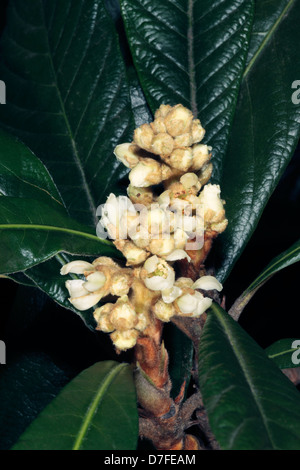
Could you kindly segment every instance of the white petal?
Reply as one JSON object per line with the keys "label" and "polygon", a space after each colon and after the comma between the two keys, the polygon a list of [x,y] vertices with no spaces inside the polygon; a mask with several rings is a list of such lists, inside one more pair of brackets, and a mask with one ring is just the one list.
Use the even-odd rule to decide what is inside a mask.
{"label": "white petal", "polygon": [[88,290],[90,292],[94,292],[103,287],[106,281],[106,276],[101,272],[95,272],[88,275],[87,280],[88,281],[84,283],[84,288]]}
{"label": "white petal", "polygon": [[144,268],[146,269],[149,274],[155,271],[156,270],[159,259],[157,259],[159,258],[155,255],[149,258],[148,258],[144,264]]}
{"label": "white petal", "polygon": [[[199,316],[202,314],[210,307],[212,303],[212,299],[205,297],[202,296],[202,299],[198,298],[198,303],[195,311],[193,316]],[[196,292],[196,294],[201,294]]]}
{"label": "white petal", "polygon": [[177,304],[180,310],[183,314],[189,314],[193,313],[196,309],[198,304],[198,300],[195,295],[187,294],[185,294],[177,300]]}
{"label": "white petal", "polygon": [[90,293],[87,295],[75,298],[69,298],[70,302],[74,305],[74,307],[81,311],[86,310],[92,307],[97,304],[100,300],[103,294],[99,293]]}
{"label": "white petal", "polygon": [[200,203],[204,204],[204,206],[205,210],[210,209],[217,213],[223,210],[223,205],[222,201],[220,197],[220,186],[218,185],[209,184],[205,185],[202,191],[199,196]]}
{"label": "white petal", "polygon": [[223,288],[222,284],[214,277],[212,276],[204,276],[200,278],[192,285],[193,289],[213,290],[216,290],[220,292]]}
{"label": "white petal", "polygon": [[147,179],[147,178],[151,173],[152,170],[150,166],[145,165],[143,162],[139,162],[131,171],[128,176],[131,184],[132,185],[136,187],[147,187],[151,185],[151,184]]}
{"label": "white petal", "polygon": [[194,173],[185,173],[180,179],[181,184],[187,189],[192,188],[190,187],[199,185],[199,181],[198,176]]}
{"label": "white petal", "polygon": [[68,291],[71,298],[78,297],[88,294],[88,291],[84,288],[83,284],[86,282],[83,280],[78,280],[70,280],[66,281],[65,285]]}
{"label": "white petal", "polygon": [[179,287],[175,286],[171,287],[173,288],[163,290],[162,293],[162,298],[164,302],[168,304],[171,303],[182,294],[182,291]]}
{"label": "white petal", "polygon": [[165,190],[158,198],[158,202],[161,208],[165,209],[170,203],[170,192],[169,190]]}
{"label": "white petal", "polygon": [[184,250],[180,249],[175,249],[173,252],[166,256],[165,257],[166,260],[169,261],[174,261],[186,258],[187,258],[189,262],[191,259],[190,257]]}
{"label": "white petal", "polygon": [[212,304],[212,299],[204,297],[201,293],[195,291],[195,295],[187,294],[184,295],[177,300],[177,304],[179,308],[183,314],[192,314],[193,317],[199,316],[205,312]]}
{"label": "white petal", "polygon": [[69,273],[82,274],[86,271],[90,271],[94,270],[94,266],[91,264],[85,261],[80,260],[76,260],[69,263],[68,263],[61,268],[60,272],[63,276],[64,275]]}
{"label": "white petal", "polygon": [[173,277],[169,277],[165,278],[161,276],[154,276],[150,278],[146,278],[144,282],[145,282],[146,287],[151,290],[158,291],[168,289],[172,287],[174,283],[174,279],[171,278]]}

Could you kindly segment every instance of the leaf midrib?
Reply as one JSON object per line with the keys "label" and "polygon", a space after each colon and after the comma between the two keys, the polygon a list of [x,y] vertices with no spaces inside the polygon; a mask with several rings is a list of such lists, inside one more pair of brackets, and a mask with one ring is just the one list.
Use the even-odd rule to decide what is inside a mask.
{"label": "leaf midrib", "polygon": [[197,104],[196,89],[197,89],[196,84],[195,69],[194,52],[193,45],[194,41],[193,26],[193,14],[194,0],[188,0],[188,8],[187,12],[188,22],[187,41],[188,53],[188,73],[190,80],[189,79],[190,87],[190,96],[191,110],[196,118],[198,114]]}
{"label": "leaf midrib", "polygon": [[83,166],[82,165],[74,138],[72,130],[68,119],[65,107],[58,84],[57,80],[57,76],[55,70],[50,48],[49,40],[47,32],[45,13],[43,6],[41,4],[42,12],[43,22],[45,34],[45,38],[48,50],[48,54],[54,82],[55,89],[56,89],[59,102],[65,122],[67,130],[71,143],[73,151],[74,160],[77,167],[80,173],[82,180],[83,185],[88,201],[93,219],[95,220],[96,209],[96,205],[93,198],[91,191],[89,188]]}
{"label": "leaf midrib", "polygon": [[59,227],[50,225],[30,224],[0,224],[0,230],[30,230],[51,231],[67,233],[79,236],[85,238],[91,239],[98,242],[107,244],[108,245],[112,245],[108,240],[102,239],[95,235],[86,232],[82,232],[79,230],[71,229],[64,227]]}
{"label": "leaf midrib", "polygon": [[[299,251],[300,251],[300,245],[295,248],[295,249],[273,263],[268,267],[266,269],[264,272],[260,274],[257,278],[249,287],[244,293],[245,295],[249,292],[251,291],[264,281],[264,278],[267,278],[276,273],[277,271],[274,272],[274,268],[279,265],[283,263],[286,259],[295,257],[293,255]],[[268,273],[271,271],[270,275]],[[288,267],[289,265],[288,266],[284,266],[284,267]]]}
{"label": "leaf midrib", "polygon": [[274,34],[276,30],[279,26],[284,16],[291,7],[293,4],[295,0],[290,0],[288,4],[287,4],[278,18],[270,30],[265,37],[261,44],[245,69],[244,73],[242,78],[245,79],[258,57],[264,49],[265,46],[269,41]]}
{"label": "leaf midrib", "polygon": [[221,324],[223,329],[226,334],[236,358],[244,374],[244,376],[249,387],[254,401],[259,411],[267,433],[269,441],[273,448],[276,448],[275,444],[273,443],[267,422],[267,418],[265,416],[262,408],[260,403],[256,396],[253,384],[249,375],[247,371],[247,368],[242,356],[237,349],[234,343],[232,340],[231,333],[227,325],[222,316],[219,312],[217,307],[213,303],[211,307]]}
{"label": "leaf midrib", "polygon": [[81,426],[78,432],[77,437],[73,446],[71,450],[79,450],[86,434],[93,417],[94,413],[95,413],[104,394],[113,381],[119,373],[121,369],[122,369],[128,365],[125,363],[121,363],[110,371],[102,382],[101,386],[95,395],[92,402],[88,408],[87,412],[83,419]]}

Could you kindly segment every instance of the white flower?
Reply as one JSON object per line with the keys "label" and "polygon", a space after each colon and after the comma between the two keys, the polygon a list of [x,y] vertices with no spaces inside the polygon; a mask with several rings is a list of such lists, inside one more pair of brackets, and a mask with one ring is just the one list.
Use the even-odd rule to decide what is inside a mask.
{"label": "white flower", "polygon": [[175,272],[171,266],[164,260],[155,255],[145,260],[144,267],[147,274],[144,280],[146,287],[151,290],[155,291],[159,291],[171,288],[173,286],[175,279]]}
{"label": "white flower", "polygon": [[193,285],[192,287],[193,289],[212,290],[216,290],[220,292],[223,288],[222,284],[218,281],[215,277],[207,275],[208,276],[203,276],[198,279]]}
{"label": "white flower", "polygon": [[182,294],[182,290],[178,287],[177,286],[173,286],[172,288],[166,289],[162,291],[162,298],[164,302],[168,304],[173,302]]}
{"label": "white flower", "polygon": [[199,316],[205,312],[212,304],[212,299],[205,297],[199,292],[195,291],[194,295],[187,293],[180,297],[176,301],[177,305],[179,308],[182,314],[194,317]]}
{"label": "white flower", "polygon": [[65,275],[70,273],[79,274],[83,274],[87,271],[94,271],[95,268],[92,264],[85,261],[80,260],[76,260],[66,264],[61,268],[60,273],[60,274]]}
{"label": "white flower", "polygon": [[220,197],[220,186],[218,185],[208,184],[204,186],[204,187],[199,196],[199,200],[200,204],[203,204],[204,214],[204,219],[206,223],[218,223],[222,221],[225,217],[225,212],[223,206],[223,202]]}
{"label": "white flower", "polygon": [[127,213],[136,214],[135,208],[130,200],[127,196],[122,196],[116,197],[112,192],[108,198],[102,209],[101,214],[100,224],[107,230],[110,238],[115,239],[119,238],[123,239],[127,239],[127,226],[122,227],[121,220],[124,214]]}
{"label": "white flower", "polygon": [[101,272],[97,272],[97,271],[88,275],[87,280],[88,281],[83,284],[83,287],[89,292],[94,292],[102,288],[104,285],[106,281],[106,276]]}
{"label": "white flower", "polygon": [[216,290],[221,291],[223,287],[221,283],[213,276],[203,276],[194,282],[190,278],[179,278],[174,285],[182,289],[186,288],[194,290],[194,293],[190,292],[183,295],[177,298],[176,302],[179,309],[182,314],[194,317],[199,316],[203,313],[210,307],[212,303],[212,299],[206,297],[196,290],[194,289],[212,290]]}
{"label": "white flower", "polygon": [[77,260],[66,264],[62,267],[60,272],[63,275],[71,273],[78,274],[84,274],[86,279],[84,280],[79,279],[67,280],[65,284],[70,296],[69,300],[71,304],[80,311],[86,310],[97,304],[106,292],[103,288],[106,282],[106,276],[101,272],[95,271],[95,265],[81,260]]}

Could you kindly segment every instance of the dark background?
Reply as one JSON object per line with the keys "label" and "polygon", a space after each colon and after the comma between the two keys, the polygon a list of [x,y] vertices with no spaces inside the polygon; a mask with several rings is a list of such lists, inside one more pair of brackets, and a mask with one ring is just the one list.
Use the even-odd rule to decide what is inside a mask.
{"label": "dark background", "polygon": [[[51,373],[45,372],[49,384],[43,400],[38,405],[27,397],[30,411],[21,415],[19,420],[15,417],[17,429],[21,432],[26,424],[38,412],[65,383],[81,370],[99,360],[116,358],[108,335],[97,334],[87,329],[79,317],[72,312],[62,308],[37,289],[20,286],[8,279],[0,279],[0,338],[6,342],[7,352],[7,366],[0,366],[0,403],[4,395],[1,386],[10,380],[10,370],[13,377],[14,370],[24,370],[23,362],[25,357],[39,370],[43,370],[44,360],[46,365],[53,364]],[[300,178],[300,145],[297,149],[280,182],[268,203],[262,217],[252,238],[224,286],[224,292],[226,296],[226,307],[229,308],[235,300],[269,262],[274,257],[286,249],[299,238]],[[239,322],[245,329],[263,348],[282,338],[300,338],[299,305],[299,263],[279,272],[261,288],[245,309]],[[8,434],[2,430],[10,421],[12,414],[4,411],[0,407],[0,448],[8,448],[15,439],[13,435]],[[5,11],[8,1],[0,0],[0,35],[5,23]],[[22,379],[17,403],[23,400]],[[126,63],[130,62],[127,46],[122,45],[126,55]],[[120,27],[120,19],[116,22]]]}

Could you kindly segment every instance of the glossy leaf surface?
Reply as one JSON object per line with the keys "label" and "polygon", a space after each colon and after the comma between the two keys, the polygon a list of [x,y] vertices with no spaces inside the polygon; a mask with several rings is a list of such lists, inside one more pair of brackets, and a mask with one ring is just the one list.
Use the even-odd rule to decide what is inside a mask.
{"label": "glossy leaf surface", "polygon": [[135,391],[130,365],[124,363],[120,364],[110,361],[97,363],[81,373],[66,386],[60,393],[41,413],[25,432],[13,449],[19,450],[135,450],[138,436],[138,420]]}
{"label": "glossy leaf surface", "polygon": [[200,384],[204,402],[208,415],[211,427],[222,449],[246,450],[289,449],[300,449],[300,396],[297,390],[252,338],[223,310],[215,303],[208,315],[201,341],[199,353],[199,362]]}
{"label": "glossy leaf surface", "polygon": [[277,341],[265,349],[265,351],[269,358],[273,360],[279,368],[283,369],[288,368],[300,367],[300,339],[285,338]]}
{"label": "glossy leaf surface", "polygon": [[0,109],[0,121],[27,144],[46,165],[52,175],[70,214],[81,221],[94,226],[97,206],[105,201],[105,195],[117,188],[119,179],[126,173],[113,156],[112,149],[131,131],[132,118],[124,68],[119,49],[118,41],[113,24],[100,0],[80,0],[72,3],[67,0],[37,0],[25,4],[22,0],[12,0],[8,6],[7,25],[1,41],[2,50],[0,72],[1,79],[7,83],[7,104]]}
{"label": "glossy leaf surface", "polygon": [[64,210],[59,211],[41,202],[32,199],[22,198],[0,197],[0,243],[3,248],[0,254],[0,273],[9,273],[24,270],[50,258],[59,252],[64,251],[78,255],[82,254],[99,256],[99,254],[117,256],[119,252],[115,248],[110,241],[99,239],[93,230],[74,221],[67,216]]}

